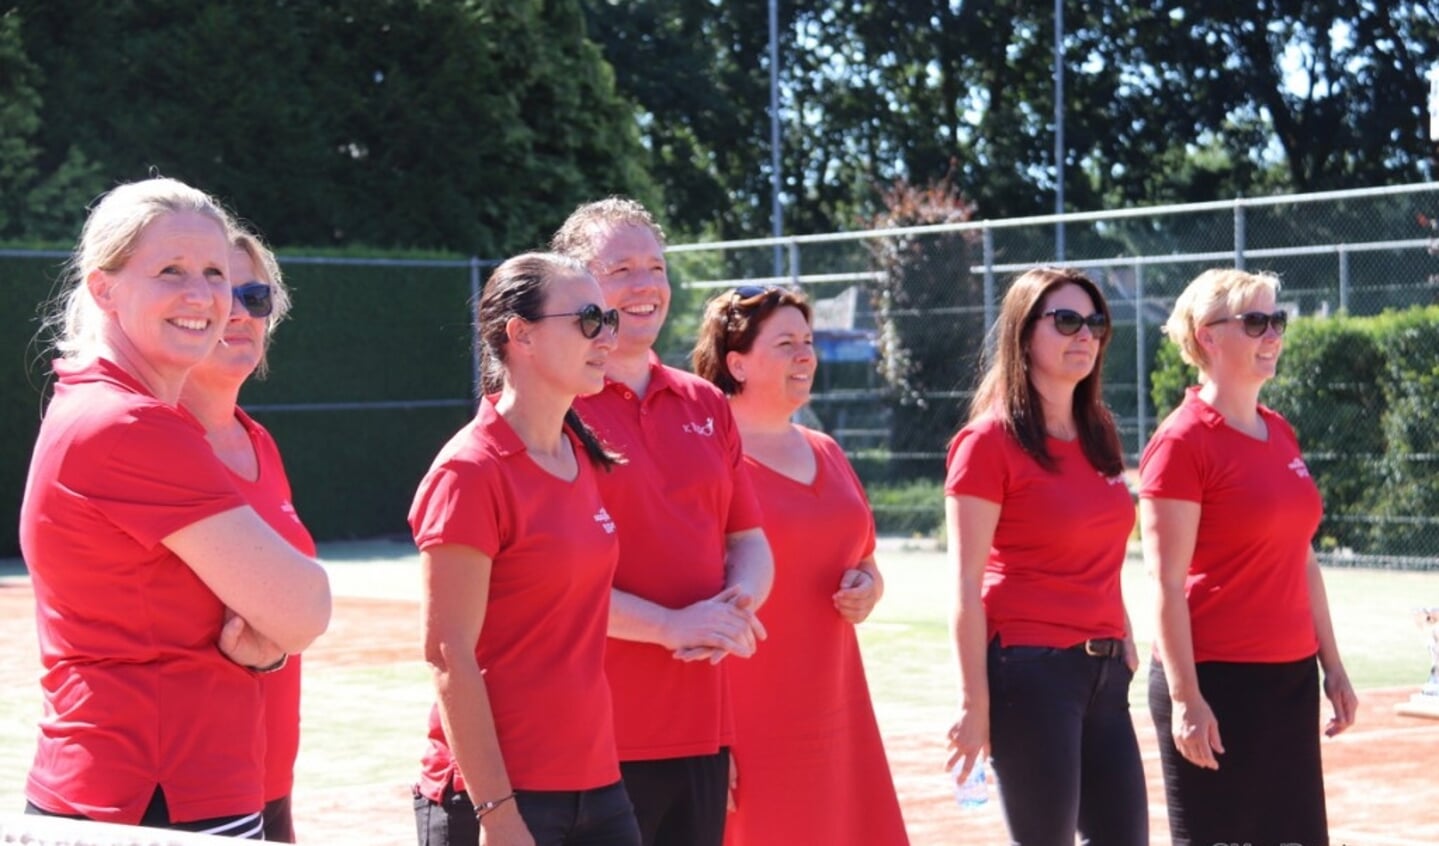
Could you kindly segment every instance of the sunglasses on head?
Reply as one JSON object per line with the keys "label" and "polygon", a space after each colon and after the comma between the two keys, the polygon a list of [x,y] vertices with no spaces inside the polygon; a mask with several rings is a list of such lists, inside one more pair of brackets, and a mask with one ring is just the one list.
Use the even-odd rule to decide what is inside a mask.
{"label": "sunglasses on head", "polygon": [[1228,321],[1236,321],[1240,323],[1245,334],[1250,337],[1257,338],[1263,337],[1271,326],[1276,334],[1282,336],[1287,328],[1287,312],[1281,308],[1271,314],[1259,311],[1250,311],[1211,321],[1207,325],[1213,325]]}
{"label": "sunglasses on head", "polygon": [[601,306],[591,303],[574,312],[544,314],[536,316],[535,320],[559,317],[578,317],[577,321],[581,334],[588,339],[595,339],[600,333],[602,328],[607,327],[612,331],[617,332],[620,320],[620,316],[617,309],[604,310]]}
{"label": "sunglasses on head", "polygon": [[270,316],[273,310],[273,290],[271,285],[254,281],[232,288],[232,295],[234,299],[251,317],[262,318]]}
{"label": "sunglasses on head", "polygon": [[1078,333],[1083,326],[1088,326],[1092,335],[1097,339],[1102,338],[1107,334],[1109,327],[1108,318],[1102,313],[1098,312],[1085,316],[1076,311],[1069,309],[1053,309],[1043,313],[1041,317],[1051,317],[1056,331],[1065,336],[1072,336]]}
{"label": "sunglasses on head", "polygon": [[734,298],[741,301],[755,298],[780,289],[771,286],[745,285],[734,289]]}

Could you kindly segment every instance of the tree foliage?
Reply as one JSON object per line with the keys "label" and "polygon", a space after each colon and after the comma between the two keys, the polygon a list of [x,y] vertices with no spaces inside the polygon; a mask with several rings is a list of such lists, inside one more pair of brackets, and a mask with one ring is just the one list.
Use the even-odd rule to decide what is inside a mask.
{"label": "tree foliage", "polygon": [[41,162],[57,167],[72,142],[96,159],[114,182],[157,172],[193,181],[221,196],[279,243],[339,244],[445,249],[495,256],[539,245],[576,204],[613,191],[651,197],[630,106],[615,93],[610,70],[586,35],[576,0],[435,0],[431,2],[189,3],[170,0],[109,4],[52,0],[25,6],[21,23],[27,52],[43,77],[42,126],[36,138]]}

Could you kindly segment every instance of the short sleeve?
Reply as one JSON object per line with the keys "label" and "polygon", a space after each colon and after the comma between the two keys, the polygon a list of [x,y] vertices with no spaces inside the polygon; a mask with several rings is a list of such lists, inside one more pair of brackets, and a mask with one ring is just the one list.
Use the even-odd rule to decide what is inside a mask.
{"label": "short sleeve", "polygon": [[1203,486],[1199,462],[1193,445],[1187,439],[1160,433],[1146,448],[1140,462],[1140,497],[1150,499],[1171,499],[1198,502],[1203,501]]}
{"label": "short sleeve", "polygon": [[996,426],[976,426],[963,428],[951,443],[946,465],[945,494],[951,496],[972,496],[996,503],[1003,504],[1008,478],[1008,472],[1003,439],[1009,437],[1002,429]]}
{"label": "short sleeve", "polygon": [[99,438],[68,456],[62,482],[84,497],[88,505],[144,547],[152,550],[171,534],[214,515],[247,505],[244,498],[198,426],[170,409],[152,408],[139,410],[113,438]]}
{"label": "short sleeve", "polygon": [[503,494],[495,480],[496,473],[485,473],[483,468],[471,463],[449,462],[434,469],[422,480],[411,509],[409,519],[417,549],[423,550],[444,544],[458,544],[474,548],[492,559],[496,557],[504,543],[508,528],[504,515],[514,512],[504,508],[501,499]]}
{"label": "short sleeve", "polygon": [[727,401],[720,401],[716,414],[721,422],[725,441],[726,458],[732,478],[732,490],[728,513],[725,522],[725,533],[730,534],[760,527],[763,522],[763,514],[748,470],[743,459],[743,445],[737,427]]}

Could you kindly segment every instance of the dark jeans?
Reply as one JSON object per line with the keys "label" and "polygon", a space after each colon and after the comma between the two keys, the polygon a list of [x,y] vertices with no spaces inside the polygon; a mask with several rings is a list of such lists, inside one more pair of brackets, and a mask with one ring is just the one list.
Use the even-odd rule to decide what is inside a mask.
{"label": "dark jeans", "polygon": [[1025,646],[1001,647],[997,639],[989,646],[987,667],[990,690],[990,733],[992,764],[1012,843],[1018,846],[1073,846],[1076,832],[1082,844],[1101,846],[1148,846],[1148,813],[1144,774],[1128,703],[1128,688],[1133,676],[1121,655],[1106,658],[1087,655],[1082,648],[1067,649]]}
{"label": "dark jeans", "polygon": [[291,795],[286,795],[266,803],[262,813],[264,829],[264,839],[268,842],[296,843],[296,839],[293,826]]}
{"label": "dark jeans", "polygon": [[[582,791],[516,791],[515,803],[537,846],[640,846],[640,837],[632,806],[621,781],[608,786]],[[416,793],[414,801],[419,846],[478,846],[479,828],[472,802],[467,794],[447,787],[442,802],[438,803]]]}
{"label": "dark jeans", "polygon": [[[259,841],[263,839],[263,827],[260,813],[230,816],[180,823],[171,822],[167,803],[162,790],[158,785],[138,825],[142,827],[179,831],[205,833],[215,836]],[[26,801],[25,814],[84,820],[84,816],[63,814],[48,811]]]}
{"label": "dark jeans", "polygon": [[730,760],[728,747],[715,754],[669,759],[621,762],[621,772],[625,785],[634,804],[644,846],[721,846],[724,836]]}
{"label": "dark jeans", "polygon": [[1210,846],[1217,843],[1248,843],[1254,846],[1325,846],[1329,844],[1320,748],[1318,667],[1313,657],[1301,661],[1272,664],[1204,661],[1196,665],[1200,691],[1216,717],[1225,753],[1217,756],[1219,770],[1202,769],[1182,757],[1173,741],[1172,704],[1162,663],[1153,661],[1150,672],[1149,703],[1158,738],[1173,846]]}

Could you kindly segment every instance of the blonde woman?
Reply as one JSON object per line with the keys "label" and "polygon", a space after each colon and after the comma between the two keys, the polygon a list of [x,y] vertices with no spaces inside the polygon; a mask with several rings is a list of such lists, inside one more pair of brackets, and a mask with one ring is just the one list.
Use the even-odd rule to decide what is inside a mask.
{"label": "blonde woman", "polygon": [[35,588],[46,710],[26,791],[28,812],[259,839],[264,745],[259,674],[280,667],[286,652],[299,652],[327,627],[331,604],[324,569],[281,537],[247,503],[193,415],[178,406],[183,382],[221,338],[231,312],[230,220],[211,197],[176,180],[153,179],[114,188],[90,212],[75,252],[59,325],[56,389],[37,438],[21,514],[21,548]]}
{"label": "blonde woman", "polygon": [[1180,347],[1184,360],[1199,369],[1199,383],[1159,427],[1141,457],[1141,516],[1146,562],[1159,581],[1157,656],[1151,667],[1149,700],[1160,744],[1173,843],[1182,846],[1230,842],[1328,844],[1328,836],[1319,743],[1319,666],[1334,713],[1323,732],[1332,737],[1353,723],[1358,702],[1338,652],[1322,577],[1310,542],[1322,516],[1322,503],[1289,423],[1258,402],[1262,386],[1275,376],[1288,316],[1277,306],[1278,280],[1273,276],[1228,269],[1206,271],[1188,284],[1164,329]]}

